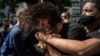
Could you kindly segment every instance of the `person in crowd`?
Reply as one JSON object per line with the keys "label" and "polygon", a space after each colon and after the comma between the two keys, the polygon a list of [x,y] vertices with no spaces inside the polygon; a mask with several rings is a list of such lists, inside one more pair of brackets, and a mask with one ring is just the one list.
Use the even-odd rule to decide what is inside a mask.
{"label": "person in crowd", "polygon": [[[2,34],[0,34],[0,47],[1,47],[3,40]],[[0,23],[0,29],[3,25],[3,23]]]}
{"label": "person in crowd", "polygon": [[13,28],[14,24],[13,19],[9,19],[9,29],[10,27],[9,31],[10,30]]}
{"label": "person in crowd", "polygon": [[70,19],[69,13],[65,12],[62,12],[61,15],[62,22],[63,24],[63,28],[61,32],[59,33],[63,36],[61,37],[68,37],[69,24],[69,17]]}
{"label": "person in crowd", "polygon": [[[39,31],[43,31],[44,33],[46,33],[46,34],[50,34],[50,32],[48,30],[52,28],[55,27],[56,23],[60,22],[60,23],[62,23],[61,17],[61,18],[57,8],[51,3],[49,2],[38,3],[38,4],[34,5],[34,7],[33,7],[33,17],[35,22],[37,22],[36,24],[36,27],[38,27],[38,29]],[[52,48],[49,45],[46,44],[41,41],[39,42],[38,46],[40,45],[40,48],[44,49],[45,50],[45,55],[47,55],[47,56],[50,55],[50,56],[62,55],[58,51],[55,50],[55,48]],[[54,32],[56,32],[56,28]],[[58,19],[57,21],[56,19]],[[55,53],[53,53],[54,51]],[[49,22],[46,21],[49,21]],[[40,22],[40,23],[37,23]],[[51,23],[54,22],[54,23]],[[50,24],[47,23],[50,23]],[[50,24],[52,24],[50,25]],[[53,25],[51,26],[51,25]],[[44,28],[46,28],[44,29]],[[46,47],[44,48],[44,47]],[[40,5],[41,5],[41,6]],[[45,11],[46,11],[46,12]],[[56,18],[56,19],[55,18]],[[60,26],[59,26],[60,27]],[[48,31],[48,32],[47,32]],[[53,50],[53,51],[52,51]]]}
{"label": "person in crowd", "polygon": [[4,40],[6,36],[10,30],[11,29],[10,26],[10,20],[6,18],[3,19],[3,24],[0,28],[0,33],[1,43],[0,43],[2,46],[2,43]]}
{"label": "person in crowd", "polygon": [[[62,19],[60,18],[60,15],[59,12],[57,12],[58,10],[55,6],[50,3],[47,4],[47,3],[40,3],[36,5],[37,6],[36,8],[33,8],[34,14],[33,16],[34,16],[34,18],[37,18],[35,20],[37,20],[37,22],[41,22],[39,23],[40,27],[39,28],[40,28],[40,30],[43,30],[43,32],[44,32],[47,34],[49,33],[48,28],[51,28],[52,29],[55,25],[54,24],[56,24],[57,22],[55,22],[59,20],[60,23],[59,23],[59,26],[57,26],[57,27],[60,31],[55,33],[59,33],[62,36],[62,38],[66,38],[67,39],[68,36],[67,36],[67,33],[68,33],[68,26],[67,26],[68,24],[66,25],[66,23],[63,24],[62,22]],[[43,48],[43,46],[45,46],[46,45],[40,42],[38,45],[39,46],[40,45],[41,47],[40,48]],[[48,20],[50,22],[50,25],[48,23],[47,26],[45,25],[47,22],[46,20]],[[44,29],[45,30],[41,29],[42,27],[47,29]],[[53,12],[49,12],[49,11],[53,11]],[[49,17],[53,17],[51,19]],[[45,11],[48,11],[48,12],[45,12]],[[44,19],[41,19],[43,17]],[[62,29],[59,28],[62,27]],[[41,46],[41,44],[43,44],[43,45]],[[46,33],[47,30],[48,32]],[[44,9],[45,7],[46,9]],[[55,16],[53,16],[54,14]],[[56,31],[56,29],[54,31]],[[53,56],[52,54],[51,56]],[[39,9],[38,9],[39,6]],[[47,7],[50,7],[50,8]],[[51,49],[48,49],[51,50]],[[40,5],[42,5],[40,6]],[[52,8],[54,8],[52,9]],[[48,17],[48,16],[50,16]],[[53,23],[55,23],[53,24]],[[59,55],[61,55],[59,54]],[[48,9],[47,9],[48,8]],[[50,8],[51,8],[51,9]],[[38,11],[38,12],[37,11]],[[42,12],[41,12],[42,11]],[[56,13],[55,13],[56,12]],[[40,19],[40,20],[39,20]],[[45,26],[46,26],[46,27]],[[82,32],[82,31],[81,31]],[[73,36],[74,37],[74,36]]]}
{"label": "person in crowd", "polygon": [[61,15],[62,23],[68,23],[69,17],[70,19],[69,13],[65,12],[62,12]]}
{"label": "person in crowd", "polygon": [[[63,28],[61,32],[60,30],[60,35],[61,33],[62,37],[68,37],[68,39],[73,39],[80,40],[84,40],[88,38],[87,36],[86,38],[86,32],[83,26],[80,22],[80,18],[76,17],[78,18],[70,18],[69,13],[65,12],[62,12],[61,15],[62,22],[63,24]],[[80,36],[80,37],[79,38],[79,36]]]}
{"label": "person in crowd", "polygon": [[[10,34],[9,41],[9,45],[10,49],[12,49],[11,53],[10,53],[7,55],[5,56],[42,56],[38,54],[40,53],[37,52],[35,47],[34,44],[38,42],[37,41],[33,34],[35,32],[34,29],[35,28],[34,25],[34,21],[32,15],[32,10],[27,8],[20,8],[22,9],[18,9],[17,13],[16,11],[17,22],[14,26],[10,31],[8,34],[9,36]],[[31,41],[32,39],[32,43]]]}
{"label": "person in crowd", "polygon": [[[53,16],[50,12],[52,11],[50,9],[46,10],[42,10],[48,7],[46,6],[48,5],[43,5],[42,3],[35,6],[33,10],[34,12],[34,18],[37,19],[38,23],[39,22],[40,29],[42,29],[42,31],[41,32],[37,32],[36,35],[37,39],[38,39],[49,45],[50,45],[60,50],[61,52],[68,53],[74,56],[76,55],[77,56],[92,56],[90,55],[99,56],[100,54],[99,55],[100,51],[100,38],[99,40],[100,36],[100,13],[99,8],[100,10],[100,0],[88,0],[85,4],[83,8],[82,15],[80,19],[80,22],[87,28],[88,32],[86,36],[90,37],[91,38],[81,41],[77,40],[65,39],[60,37],[60,36],[54,36],[53,34],[57,33],[59,35],[58,33],[58,31],[59,33],[62,28],[62,24],[59,18],[58,18],[59,16],[56,17],[57,13],[56,16],[54,13]],[[54,16],[57,18],[51,18],[52,15],[52,17]],[[48,17],[50,16],[50,18],[46,18]],[[50,8],[49,6],[51,5],[49,5],[48,8]],[[55,14],[57,12],[56,10]],[[41,9],[36,9],[39,8]],[[47,14],[46,12],[47,10]],[[48,14],[49,13],[51,14]],[[47,34],[48,33],[50,34]]]}
{"label": "person in crowd", "polygon": [[0,29],[0,33],[1,32],[3,37],[5,37],[9,31],[9,22],[10,20],[6,18],[4,19],[3,20],[3,25]]}

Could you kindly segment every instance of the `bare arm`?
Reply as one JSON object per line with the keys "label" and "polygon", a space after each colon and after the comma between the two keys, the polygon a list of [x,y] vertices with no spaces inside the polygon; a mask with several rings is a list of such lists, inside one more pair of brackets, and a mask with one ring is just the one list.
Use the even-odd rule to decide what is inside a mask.
{"label": "bare arm", "polygon": [[47,45],[48,51],[50,55],[51,56],[62,56],[62,53],[61,53],[53,47],[52,47],[49,45]]}
{"label": "bare arm", "polygon": [[48,54],[44,56],[62,56],[62,54],[57,50],[53,47],[52,46],[42,42],[43,41],[38,41],[40,42],[36,45],[38,46],[42,49],[46,49],[46,54]]}
{"label": "bare arm", "polygon": [[[41,36],[44,34],[39,34],[38,38],[39,36],[40,38],[40,39],[49,44],[55,47],[63,52],[77,55],[84,55],[84,54],[88,55],[88,56],[98,52],[100,52],[99,50],[100,48],[99,49],[100,41],[99,39],[97,39],[93,38],[85,40],[85,41],[72,40],[59,38],[53,36],[53,38],[48,38],[50,37],[46,38],[45,36]],[[41,37],[42,37],[42,38],[41,39]]]}
{"label": "bare arm", "polygon": [[72,54],[81,55],[85,55],[83,54],[87,55],[91,55],[95,53],[100,52],[99,50],[100,50],[99,46],[100,48],[99,44],[100,46],[100,40],[96,39],[89,39],[85,41],[69,40],[70,39],[68,39],[54,38],[49,39],[45,40],[47,43],[57,48],[63,52]]}

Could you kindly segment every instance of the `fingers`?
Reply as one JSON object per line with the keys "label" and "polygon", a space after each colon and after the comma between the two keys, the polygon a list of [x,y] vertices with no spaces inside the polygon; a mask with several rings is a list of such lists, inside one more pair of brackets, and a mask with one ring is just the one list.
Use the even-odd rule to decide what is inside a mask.
{"label": "fingers", "polygon": [[42,32],[36,32],[35,35],[35,37],[39,40],[44,39],[42,38],[46,35]]}
{"label": "fingers", "polygon": [[58,34],[54,33],[50,34],[46,34],[42,32],[37,32],[35,35],[35,37],[39,40],[43,41],[50,38],[59,38],[62,37]]}
{"label": "fingers", "polygon": [[52,37],[57,37],[57,38],[61,37],[61,35],[54,33],[50,35],[52,35]]}
{"label": "fingers", "polygon": [[38,42],[37,46],[42,49],[46,49],[46,44],[41,41],[39,41],[39,44]]}

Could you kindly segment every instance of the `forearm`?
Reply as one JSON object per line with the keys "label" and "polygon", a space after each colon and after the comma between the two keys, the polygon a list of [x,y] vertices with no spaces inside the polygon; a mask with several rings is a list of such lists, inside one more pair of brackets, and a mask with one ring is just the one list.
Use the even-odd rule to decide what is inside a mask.
{"label": "forearm", "polygon": [[62,53],[61,53],[56,49],[53,47],[49,45],[47,45],[48,53],[49,51],[50,56],[62,56]]}
{"label": "forearm", "polygon": [[100,40],[99,39],[91,38],[93,39],[89,39],[83,42],[87,43],[85,45],[88,47],[84,49],[80,52],[79,51],[80,55],[86,54],[87,55],[92,55],[98,53],[100,53]]}
{"label": "forearm", "polygon": [[[40,37],[40,41],[41,40],[47,43],[48,44],[49,44],[62,51],[62,52],[76,55],[82,55],[87,54],[89,55],[88,56],[98,52],[100,52],[100,51],[97,50],[100,49],[100,48],[98,48],[100,44],[100,40],[98,39],[93,38],[85,40],[85,41],[72,40],[66,39],[58,38],[58,36],[50,36],[52,37],[48,36],[46,36],[44,35],[43,37],[43,33],[39,33],[38,32],[37,37]],[[92,53],[92,51],[93,51],[93,52]],[[89,53],[90,54],[88,54],[88,53]]]}
{"label": "forearm", "polygon": [[51,45],[55,47],[65,53],[73,54],[77,54],[78,51],[80,51],[82,50],[80,49],[84,47],[84,43],[79,42],[81,41],[71,40],[58,38],[50,38],[52,39],[47,39],[46,42]]}
{"label": "forearm", "polygon": [[[85,54],[85,52],[88,52],[90,54],[95,52],[91,52],[87,50],[95,51],[94,50],[92,50],[94,48],[95,49],[94,44],[96,43],[96,41],[93,40],[91,39],[86,41],[68,40],[68,39],[61,39],[61,38],[51,38],[51,39],[48,39],[46,41],[49,44],[59,49],[59,50],[61,50],[62,52],[69,53],[69,54],[84,55]],[[98,41],[97,42],[98,42]],[[97,45],[97,44],[96,44]],[[92,46],[92,47],[91,46]],[[91,48],[90,47],[91,47]],[[93,48],[92,47],[93,47]]]}

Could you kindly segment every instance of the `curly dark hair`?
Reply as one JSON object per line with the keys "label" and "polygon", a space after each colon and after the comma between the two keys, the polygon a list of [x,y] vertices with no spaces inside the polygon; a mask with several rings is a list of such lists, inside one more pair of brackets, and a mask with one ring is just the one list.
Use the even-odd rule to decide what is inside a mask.
{"label": "curly dark hair", "polygon": [[51,27],[55,27],[55,25],[59,22],[61,22],[60,14],[58,8],[51,3],[49,2],[43,2],[41,3],[36,3],[38,4],[34,5],[33,10],[33,16],[35,20],[38,19],[45,18],[43,19],[48,19],[49,21],[49,25],[50,23]]}
{"label": "curly dark hair", "polygon": [[24,38],[25,38],[31,34],[34,34],[35,30],[34,24],[35,22],[33,18],[33,17],[32,13],[33,15],[32,9],[26,8],[21,8],[23,9],[19,9],[17,12],[18,16],[19,14],[19,19],[23,21],[21,22],[20,26],[23,30],[23,35],[22,33],[23,37]]}

